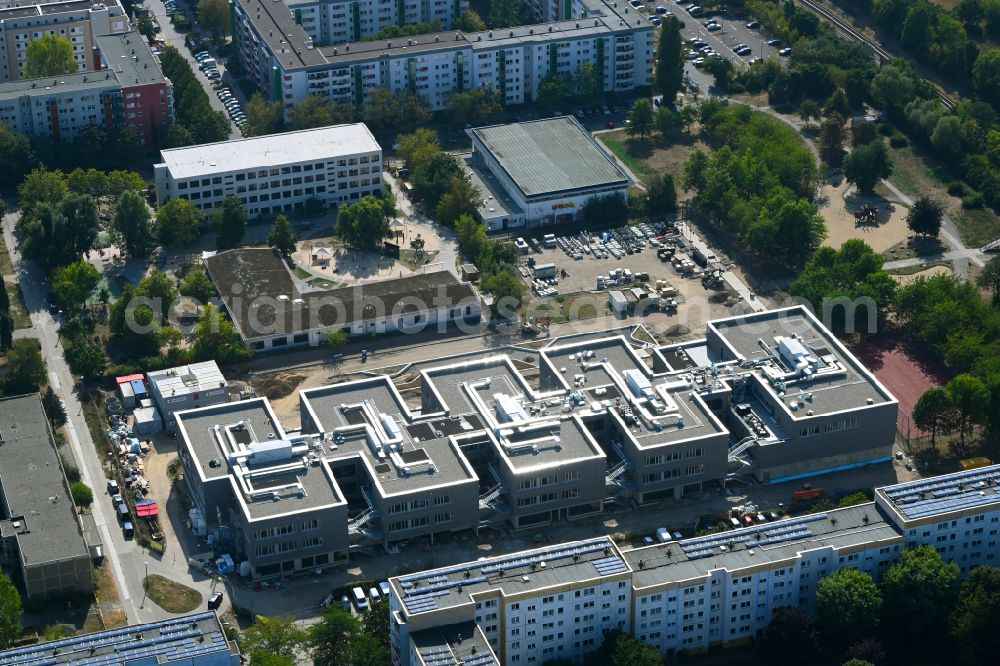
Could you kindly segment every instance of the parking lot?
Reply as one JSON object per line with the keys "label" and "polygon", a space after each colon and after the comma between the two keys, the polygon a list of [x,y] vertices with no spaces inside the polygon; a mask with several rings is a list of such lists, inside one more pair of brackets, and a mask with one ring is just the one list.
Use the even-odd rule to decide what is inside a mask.
{"label": "parking lot", "polygon": [[[563,320],[572,321],[600,316],[611,316],[613,320],[641,318],[647,327],[668,337],[703,335],[705,321],[732,314],[741,301],[719,276],[724,268],[712,255],[697,254],[688,240],[675,229],[665,224],[641,224],[636,226],[551,237],[547,243],[545,234],[517,239],[515,243],[522,251],[521,273],[533,296],[527,316],[559,316]],[[632,288],[642,289],[650,299],[627,313],[613,315],[608,306],[608,290],[627,291]]]}

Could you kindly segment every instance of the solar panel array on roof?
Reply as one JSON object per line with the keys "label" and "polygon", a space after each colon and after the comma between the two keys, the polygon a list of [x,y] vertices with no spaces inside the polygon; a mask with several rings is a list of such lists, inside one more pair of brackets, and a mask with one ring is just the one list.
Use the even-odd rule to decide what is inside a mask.
{"label": "solar panel array on roof", "polygon": [[427,648],[419,650],[419,654],[427,666],[457,666],[459,663],[450,649],[442,647],[443,648]]}
{"label": "solar panel array on roof", "polygon": [[407,610],[412,614],[437,610],[438,606],[433,596],[421,596],[419,597],[412,597],[404,599],[403,603]]}
{"label": "solar panel array on roof", "polygon": [[[204,631],[197,623],[210,619],[214,621],[214,613],[207,612],[201,614],[70,638],[7,652],[0,654],[0,666],[52,666],[58,663],[75,666],[110,666],[140,660],[150,660],[161,663],[189,660],[193,657],[229,649],[227,642],[220,630]],[[62,655],[62,659],[56,659],[55,655]]]}
{"label": "solar panel array on roof", "polygon": [[498,666],[497,662],[494,658],[492,654],[486,652],[483,652],[463,658],[463,666]]}
{"label": "solar panel array on roof", "polygon": [[627,572],[628,568],[624,561],[620,558],[616,556],[612,556],[603,559],[595,560],[592,563],[599,573],[604,576]]}
{"label": "solar panel array on roof", "polygon": [[811,537],[813,534],[806,524],[827,519],[826,513],[819,513],[767,524],[762,524],[732,531],[688,539],[680,542],[681,548],[690,560],[713,555],[722,547],[731,548],[742,544],[750,547],[781,543]]}
{"label": "solar panel array on roof", "polygon": [[907,518],[916,519],[1000,501],[998,490],[1000,486],[1000,466],[991,466],[924,480],[919,480],[886,487],[881,490]]}

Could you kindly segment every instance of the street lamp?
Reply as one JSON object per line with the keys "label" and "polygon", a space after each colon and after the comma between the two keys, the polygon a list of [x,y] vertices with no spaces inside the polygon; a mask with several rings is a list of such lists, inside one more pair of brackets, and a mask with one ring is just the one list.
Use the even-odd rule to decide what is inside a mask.
{"label": "street lamp", "polygon": [[148,580],[148,561],[144,561],[145,575],[143,581],[143,585],[144,593],[142,602],[140,606],[142,608],[144,608],[144,603],[146,599],[147,594]]}

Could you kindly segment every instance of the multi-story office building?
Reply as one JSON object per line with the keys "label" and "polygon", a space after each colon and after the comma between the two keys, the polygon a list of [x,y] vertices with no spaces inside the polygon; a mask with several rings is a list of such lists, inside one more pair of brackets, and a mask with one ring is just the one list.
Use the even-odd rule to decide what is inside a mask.
{"label": "multi-story office building", "polygon": [[542,664],[554,658],[575,659],[600,647],[603,629],[619,628],[667,655],[746,642],[761,635],[777,607],[794,606],[813,612],[818,582],[840,568],[856,568],[877,578],[908,548],[928,543],[946,560],[959,564],[963,576],[976,566],[995,563],[1000,556],[1000,465],[876,489],[876,502],[762,524],[711,535],[621,551],[609,537],[573,542],[494,557],[390,579],[392,658],[404,666],[457,663],[521,665]]}
{"label": "multi-story office building", "polygon": [[159,61],[151,52],[145,37],[136,32],[96,36],[94,49],[88,51],[97,64],[94,71],[33,80],[16,80],[0,85],[0,121],[19,134],[52,137],[57,141],[72,140],[87,126],[95,126],[110,137],[128,129],[134,129],[141,144],[152,147],[162,142],[173,119],[172,84],[163,74]]}
{"label": "multi-story office building", "polygon": [[287,0],[287,6],[295,20],[313,40],[315,46],[355,42],[369,39],[388,28],[426,23],[437,26],[437,30],[449,30],[457,18],[470,7],[467,0]]}
{"label": "multi-story office building", "polygon": [[87,593],[93,590],[90,551],[84,539],[82,525],[68,487],[61,460],[55,446],[39,394],[32,394],[0,400],[0,557],[4,570],[16,572],[27,599],[35,601]]}
{"label": "multi-story office building", "polygon": [[286,3],[237,0],[234,4],[239,55],[249,77],[267,98],[284,102],[287,111],[310,94],[361,105],[376,88],[384,88],[394,92],[413,91],[436,110],[444,108],[451,93],[484,87],[496,91],[505,106],[531,102],[537,97],[539,84],[549,75],[574,75],[585,62],[592,66],[597,89],[605,93],[625,92],[651,85],[653,61],[653,25],[627,3],[590,0],[572,4],[574,16],[544,24],[528,25],[468,34],[456,31],[379,41],[321,44],[322,34],[299,24]]}
{"label": "multi-story office building", "polygon": [[[742,335],[761,336],[763,323],[772,333],[797,331],[795,339],[814,353],[828,332],[801,307],[712,322],[709,326],[730,339],[740,359],[715,360],[708,341],[683,347],[692,364],[676,370],[666,366],[681,356],[677,348],[634,347],[624,335],[559,339],[537,352],[508,348],[409,365],[405,388],[420,392],[419,405],[406,402],[393,378],[384,375],[300,392],[300,430],[277,465],[294,467],[296,474],[321,478],[301,493],[293,474],[269,472],[264,457],[243,473],[222,428],[245,419],[229,411],[250,409],[249,404],[179,413],[191,464],[202,463],[185,478],[197,484],[216,478],[217,495],[197,489],[191,492],[206,516],[247,513],[262,510],[307,520],[320,507],[337,507],[321,521],[332,563],[352,545],[392,543],[447,532],[477,530],[484,525],[537,529],[555,522],[600,514],[607,500],[644,505],[701,493],[708,485],[723,482],[730,470],[750,469],[773,482],[793,468],[798,474],[820,473],[887,459],[895,420],[895,401],[853,368],[849,386],[857,399],[850,405],[831,395],[843,389],[841,370],[827,369],[852,363],[831,337],[819,357],[826,366],[815,368],[813,392],[830,391],[828,398],[811,398],[819,412],[821,399],[837,405],[836,412],[811,415],[787,436],[769,441],[762,432],[776,430],[764,390],[747,412],[743,386],[785,366],[775,358],[749,360],[755,353],[738,345]],[[271,417],[262,416],[268,430],[233,430],[250,451],[285,439]],[[246,474],[280,476],[291,494],[272,494],[238,479]],[[823,439],[825,423],[837,423],[857,418],[859,426],[847,438]],[[241,550],[259,573],[256,545],[247,542]],[[761,430],[757,447],[747,447],[746,423]],[[293,542],[280,566],[299,568]],[[781,456],[755,458],[758,448],[782,447]],[[880,431],[885,418],[891,426],[887,442]],[[524,367],[538,370],[530,380],[520,371]],[[243,495],[239,501],[230,496],[230,488]],[[197,428],[186,427],[189,419],[198,419]],[[754,420],[749,414],[768,412]]]}
{"label": "multi-story office building", "polygon": [[57,0],[53,2],[26,2],[19,0],[1,0],[0,5],[0,83],[23,79],[23,67],[27,61],[27,44],[50,34],[70,40],[73,50],[74,60],[80,73],[103,68],[93,55],[97,37],[127,32],[130,28],[129,20],[124,10],[116,0],[105,3],[97,3],[86,0]]}
{"label": "multi-story office building", "polygon": [[572,222],[590,200],[619,195],[627,200],[627,189],[633,182],[616,160],[571,115],[528,122],[484,127],[466,130],[472,142],[472,152],[466,161],[473,182],[483,194],[476,213],[490,232],[513,227]]}
{"label": "multi-story office building", "polygon": [[158,206],[174,198],[185,198],[206,212],[222,204],[227,196],[237,196],[251,217],[300,210],[309,199],[317,199],[325,206],[334,207],[343,202],[355,201],[367,195],[380,195],[382,191],[382,155],[380,146],[363,123],[341,125],[171,149],[161,151],[163,162],[153,166]]}

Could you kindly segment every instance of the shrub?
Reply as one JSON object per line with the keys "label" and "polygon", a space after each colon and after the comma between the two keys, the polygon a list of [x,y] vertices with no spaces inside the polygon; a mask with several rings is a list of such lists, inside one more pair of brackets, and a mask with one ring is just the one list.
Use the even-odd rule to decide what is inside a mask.
{"label": "shrub", "polygon": [[908,140],[906,136],[901,133],[897,131],[892,134],[889,141],[890,145],[895,148],[902,148],[908,146]]}
{"label": "shrub", "polygon": [[962,199],[962,207],[968,210],[982,208],[984,205],[984,198],[982,193],[973,191]]}
{"label": "shrub", "polygon": [[957,197],[964,197],[968,194],[968,190],[965,184],[961,181],[951,181],[946,188],[949,195]]}

